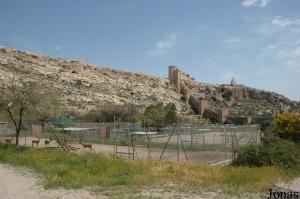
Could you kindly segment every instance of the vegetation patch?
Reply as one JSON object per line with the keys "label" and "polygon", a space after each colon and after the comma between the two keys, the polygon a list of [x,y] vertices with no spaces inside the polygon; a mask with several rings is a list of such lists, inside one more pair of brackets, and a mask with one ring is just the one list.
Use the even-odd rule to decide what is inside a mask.
{"label": "vegetation patch", "polygon": [[205,165],[198,165],[189,163],[183,164],[174,164],[176,163],[154,161],[148,162],[127,160],[106,155],[101,154],[79,153],[67,153],[62,151],[50,149],[40,149],[28,148],[2,144],[0,147],[0,162],[8,163],[13,165],[24,166],[33,170],[40,174],[44,177],[44,184],[46,188],[56,187],[73,188],[78,188],[88,186],[96,187],[119,186],[153,186],[162,187],[172,183],[184,187],[209,187],[215,189],[220,189],[229,191],[235,190],[235,192],[259,192],[265,190],[276,183],[281,179],[287,179],[291,174],[282,168],[276,167],[263,167],[259,168],[241,167],[212,167]]}

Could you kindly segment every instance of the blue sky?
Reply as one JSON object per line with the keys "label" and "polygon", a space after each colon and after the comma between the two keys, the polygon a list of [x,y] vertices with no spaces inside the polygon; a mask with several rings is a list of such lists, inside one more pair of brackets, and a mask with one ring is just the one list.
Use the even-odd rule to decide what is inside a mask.
{"label": "blue sky", "polygon": [[233,76],[240,83],[253,87],[277,92],[295,100],[300,100],[300,0],[151,0],[38,0],[28,0],[24,1],[10,0],[0,0],[0,45],[26,50],[45,55],[81,60],[102,66],[111,67],[127,71],[139,72],[155,76],[167,77],[167,65],[176,65],[196,79],[201,82],[216,83],[228,83]]}

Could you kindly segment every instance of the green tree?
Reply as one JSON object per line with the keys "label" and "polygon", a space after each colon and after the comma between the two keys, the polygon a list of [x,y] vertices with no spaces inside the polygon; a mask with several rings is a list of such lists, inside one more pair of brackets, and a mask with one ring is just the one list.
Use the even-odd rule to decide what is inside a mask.
{"label": "green tree", "polygon": [[163,103],[159,103],[154,105],[150,105],[145,109],[144,113],[141,118],[142,121],[141,121],[147,129],[152,128],[153,128],[159,132],[160,130],[168,125],[173,123],[176,122],[176,107],[174,104],[170,103],[165,106],[164,107]]}
{"label": "green tree", "polygon": [[47,88],[47,90],[45,89],[39,88],[39,100],[38,100],[36,105],[33,110],[34,113],[37,118],[35,118],[41,122],[45,122],[46,123],[53,119],[59,117],[57,116],[61,115],[61,104],[59,98],[59,92],[56,90],[52,88]]}
{"label": "green tree", "polygon": [[15,128],[16,138],[16,145],[18,145],[19,141],[19,136],[23,122],[24,116],[24,114],[28,113],[33,110],[33,109],[38,102],[39,98],[37,93],[36,92],[36,87],[33,83],[27,82],[29,83],[24,83],[24,82],[17,84],[17,82],[16,81],[12,81],[10,85],[5,89],[1,90],[0,109],[8,114],[8,116],[13,123]]}
{"label": "green tree", "polygon": [[14,124],[15,130],[16,145],[20,144],[19,143],[19,137],[24,120],[25,117],[36,117],[45,122],[49,121],[50,118],[56,115],[56,114],[60,109],[58,100],[56,95],[50,91],[43,88],[37,84],[33,82],[27,82],[20,80],[16,81],[13,77],[7,88],[0,91],[0,110],[6,113],[8,117]]}

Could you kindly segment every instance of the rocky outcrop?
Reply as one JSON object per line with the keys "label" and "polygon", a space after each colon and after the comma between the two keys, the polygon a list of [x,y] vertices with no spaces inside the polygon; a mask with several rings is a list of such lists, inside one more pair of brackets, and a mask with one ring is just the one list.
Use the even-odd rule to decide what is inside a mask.
{"label": "rocky outcrop", "polygon": [[161,78],[148,76],[141,74],[121,71],[89,64],[79,61],[71,61],[59,58],[55,58],[42,56],[9,48],[0,48],[0,87],[4,89],[14,74],[15,79],[22,79],[26,81],[35,81],[47,88],[55,88],[61,92],[61,99],[67,111],[79,113],[84,113],[98,106],[110,104],[134,104],[144,106],[157,102],[169,103],[174,103],[179,111],[189,111],[188,105],[182,100],[182,96],[170,85],[168,80]]}
{"label": "rocky outcrop", "polygon": [[[14,74],[16,80],[21,79],[28,81],[35,81],[47,88],[55,88],[61,92],[60,98],[66,110],[79,113],[84,113],[101,105],[106,106],[109,104],[135,104],[143,107],[156,102],[170,103],[174,103],[180,112],[191,112],[192,108],[188,102],[191,95],[195,102],[205,100],[199,110],[203,115],[204,107],[209,106],[209,110],[219,113],[223,107],[229,107],[229,115],[250,115],[275,114],[282,110],[292,110],[299,111],[300,103],[292,101],[281,95],[274,93],[247,87],[236,83],[225,85],[220,85],[201,83],[197,82],[187,74],[173,67],[169,68],[173,75],[169,76],[170,80],[162,78],[149,76],[141,74],[116,70],[109,68],[81,62],[43,56],[10,48],[2,47],[0,50],[0,89],[4,89]],[[208,105],[204,104],[208,101]]]}

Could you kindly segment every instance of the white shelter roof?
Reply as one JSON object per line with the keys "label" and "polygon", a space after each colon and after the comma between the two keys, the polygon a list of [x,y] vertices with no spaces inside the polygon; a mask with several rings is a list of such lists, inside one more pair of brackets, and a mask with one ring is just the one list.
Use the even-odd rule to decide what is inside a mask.
{"label": "white shelter roof", "polygon": [[56,130],[72,131],[80,131],[91,130],[94,128],[82,128],[72,127],[68,127],[66,128],[56,128]]}
{"label": "white shelter roof", "polygon": [[158,132],[131,132],[128,134],[142,135],[151,135],[158,134]]}

